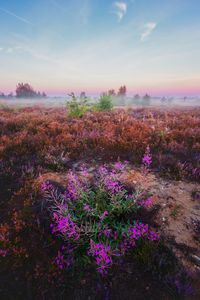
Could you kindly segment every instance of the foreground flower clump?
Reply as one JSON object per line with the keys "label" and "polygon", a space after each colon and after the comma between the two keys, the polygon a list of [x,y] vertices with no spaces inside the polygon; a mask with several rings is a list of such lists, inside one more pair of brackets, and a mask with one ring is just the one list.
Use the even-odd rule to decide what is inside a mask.
{"label": "foreground flower clump", "polygon": [[62,269],[73,267],[76,263],[80,265],[89,265],[95,262],[98,272],[103,275],[107,274],[108,270],[114,263],[117,257],[122,257],[140,244],[144,239],[151,243],[159,241],[159,234],[148,225],[137,220],[136,215],[137,210],[141,207],[148,208],[153,205],[153,197],[148,197],[144,199],[142,192],[131,190],[124,185],[122,178],[123,171],[128,168],[128,162],[118,162],[112,165],[104,165],[96,168],[91,175],[86,167],[82,166],[79,172],[75,173],[71,171],[68,175],[65,192],[59,193],[53,185],[49,182],[42,183],[42,190],[49,207],[50,214],[52,222],[50,226],[53,234],[59,239],[61,239],[63,245],[59,251],[55,260],[58,267]]}

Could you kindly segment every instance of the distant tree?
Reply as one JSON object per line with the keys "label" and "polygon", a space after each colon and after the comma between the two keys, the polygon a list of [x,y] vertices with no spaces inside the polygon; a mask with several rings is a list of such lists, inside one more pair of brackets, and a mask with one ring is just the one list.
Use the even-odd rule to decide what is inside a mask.
{"label": "distant tree", "polygon": [[150,105],[150,101],[151,99],[150,95],[146,94],[143,96],[142,103],[144,105]]}
{"label": "distant tree", "polygon": [[20,98],[29,97],[37,97],[37,94],[31,86],[31,85],[27,83],[23,84],[25,83],[19,83],[16,88],[16,97]]}
{"label": "distant tree", "polygon": [[135,105],[139,105],[140,103],[140,101],[141,99],[139,94],[135,94],[133,98],[133,102]]}
{"label": "distant tree", "polygon": [[9,98],[13,98],[14,97],[12,92],[11,92],[6,96]]}
{"label": "distant tree", "polygon": [[80,94],[80,98],[82,99],[87,98],[86,95],[86,94],[83,90]]}
{"label": "distant tree", "polygon": [[44,97],[42,98],[47,97],[46,93],[44,92],[42,92],[42,97]]}
{"label": "distant tree", "polygon": [[23,83],[19,83],[16,88],[16,97],[21,98],[37,98],[46,97],[46,94],[43,92],[42,94],[40,91],[36,92],[32,87],[30,84],[26,83],[25,84]]}
{"label": "distant tree", "polygon": [[116,94],[114,89],[110,89],[109,91],[108,89],[108,95],[111,96],[115,96]]}
{"label": "distant tree", "polygon": [[139,100],[140,98],[139,94],[135,94],[134,97],[135,100]]}
{"label": "distant tree", "polygon": [[6,97],[4,93],[0,92],[0,98],[5,98]]}
{"label": "distant tree", "polygon": [[120,87],[117,95],[120,96],[121,96],[125,97],[126,95],[127,90],[125,85]]}
{"label": "distant tree", "polygon": [[117,105],[122,106],[120,105],[124,106],[126,101],[126,92],[127,90],[125,85],[123,86],[121,86],[118,91],[117,96],[118,99],[116,99],[117,101]]}
{"label": "distant tree", "polygon": [[143,97],[144,100],[147,100],[151,99],[150,95],[147,94],[146,93]]}

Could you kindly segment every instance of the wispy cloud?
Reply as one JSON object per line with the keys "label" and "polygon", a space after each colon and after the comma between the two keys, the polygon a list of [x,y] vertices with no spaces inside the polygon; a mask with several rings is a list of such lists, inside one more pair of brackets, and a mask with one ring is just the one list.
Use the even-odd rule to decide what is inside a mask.
{"label": "wispy cloud", "polygon": [[[7,53],[12,53],[14,52],[20,54],[20,53],[22,54],[26,53],[36,59],[52,63],[59,63],[60,61],[60,60],[52,58],[52,57],[46,54],[41,51],[37,50],[34,46],[30,44],[30,46],[27,41],[26,44],[27,45],[19,44],[11,48],[9,48],[7,49]],[[10,49],[11,51],[8,50]]]}
{"label": "wispy cloud", "polygon": [[0,47],[0,52],[1,52],[5,53],[10,54],[18,52],[23,49],[21,46],[10,46],[8,47]]}
{"label": "wispy cloud", "polygon": [[125,15],[127,11],[127,4],[124,2],[116,2],[115,1],[114,6],[116,10],[115,9],[115,13],[117,16],[119,21],[121,21]]}
{"label": "wispy cloud", "polygon": [[148,22],[150,23],[146,23],[144,26],[144,30],[142,34],[141,33],[141,37],[140,39],[142,42],[146,40],[152,33],[155,28],[156,28],[157,24],[158,23],[152,22]]}
{"label": "wispy cloud", "polygon": [[28,20],[17,15],[10,11],[0,7],[0,10],[5,13],[17,19],[22,22],[32,26],[34,26],[34,24],[29,21]]}

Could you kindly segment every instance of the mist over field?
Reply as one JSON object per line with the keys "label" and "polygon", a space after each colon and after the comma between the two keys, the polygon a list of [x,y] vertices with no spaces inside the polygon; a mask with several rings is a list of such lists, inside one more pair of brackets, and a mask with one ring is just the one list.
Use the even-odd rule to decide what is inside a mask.
{"label": "mist over field", "polygon": [[[171,97],[163,99],[163,97],[152,97],[147,105],[141,101],[137,101],[132,97],[118,98],[113,98],[113,103],[114,107],[135,107],[133,108],[142,107],[149,107],[147,106],[156,107],[192,107],[192,106],[196,107],[200,107],[200,97],[187,97],[186,99],[178,97]],[[38,99],[32,98],[14,98],[0,99],[0,106],[19,107],[17,108],[24,107],[34,106],[49,107],[65,107],[70,98],[68,96],[64,97],[47,97]],[[91,103],[95,103],[98,101],[98,97],[89,97]]]}

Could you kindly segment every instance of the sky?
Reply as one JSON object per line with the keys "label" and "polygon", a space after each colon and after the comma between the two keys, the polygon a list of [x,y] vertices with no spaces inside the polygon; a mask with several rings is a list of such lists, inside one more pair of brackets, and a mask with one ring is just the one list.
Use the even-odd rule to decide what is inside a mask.
{"label": "sky", "polygon": [[44,91],[50,95],[65,95],[70,92],[79,93],[84,90],[87,94],[97,94],[112,88],[116,90],[122,85],[126,85],[129,94],[142,94],[147,93],[157,96],[171,95],[178,96],[191,96],[200,95],[200,0],[129,0],[123,1],[99,0],[0,0],[0,91],[7,93],[15,90],[18,82],[28,82],[37,90]]}

